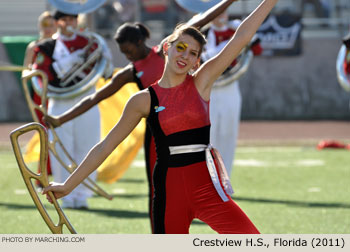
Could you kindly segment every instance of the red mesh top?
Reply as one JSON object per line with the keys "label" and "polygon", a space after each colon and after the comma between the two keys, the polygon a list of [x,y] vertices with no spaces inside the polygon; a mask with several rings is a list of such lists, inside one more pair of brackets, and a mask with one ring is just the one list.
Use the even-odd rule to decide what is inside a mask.
{"label": "red mesh top", "polygon": [[133,64],[137,72],[136,75],[141,81],[143,88],[147,88],[148,87],[152,84],[158,81],[161,77],[163,73],[164,67],[165,62],[164,59],[157,54],[157,46],[155,46],[147,56],[146,58],[135,62]]}
{"label": "red mesh top", "polygon": [[168,88],[163,88],[156,84],[152,85],[157,95],[159,102],[159,108],[154,108],[159,114],[159,119],[160,125],[166,136],[181,131],[203,127],[210,124],[209,115],[209,102],[203,100],[194,84],[192,75],[187,75],[185,81],[176,87]]}

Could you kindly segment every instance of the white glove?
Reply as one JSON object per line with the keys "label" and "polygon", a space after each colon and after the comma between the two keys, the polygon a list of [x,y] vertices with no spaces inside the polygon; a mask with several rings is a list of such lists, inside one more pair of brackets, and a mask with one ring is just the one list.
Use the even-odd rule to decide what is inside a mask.
{"label": "white glove", "polygon": [[53,68],[55,71],[58,77],[58,78],[62,78],[74,65],[78,64],[82,64],[84,61],[83,56],[85,52],[83,49],[79,49],[66,56],[59,59],[52,63]]}

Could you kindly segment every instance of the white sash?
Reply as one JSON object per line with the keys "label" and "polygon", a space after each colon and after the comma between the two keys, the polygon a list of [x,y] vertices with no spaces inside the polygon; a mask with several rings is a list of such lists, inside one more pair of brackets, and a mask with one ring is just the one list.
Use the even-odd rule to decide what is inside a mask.
{"label": "white sash", "polygon": [[[206,147],[206,161],[209,173],[214,186],[217,192],[223,201],[226,202],[229,200],[225,193],[225,191],[228,195],[232,195],[234,192],[231,185],[230,180],[230,178],[229,178],[221,156],[218,151],[209,144],[207,149]],[[219,173],[218,175],[214,160],[216,161],[217,166]],[[223,186],[223,189],[220,183],[220,178]]]}

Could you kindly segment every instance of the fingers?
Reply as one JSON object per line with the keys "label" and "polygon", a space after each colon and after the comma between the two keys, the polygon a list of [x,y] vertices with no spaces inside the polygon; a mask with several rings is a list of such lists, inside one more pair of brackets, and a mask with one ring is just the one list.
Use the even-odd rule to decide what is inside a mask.
{"label": "fingers", "polygon": [[55,199],[59,199],[59,198],[63,197],[63,193],[61,193],[62,187],[61,189],[60,184],[54,182],[50,182],[49,186],[45,187],[42,190],[42,194],[44,195],[45,193],[47,200],[51,203],[53,203],[53,200],[49,193],[49,192],[53,192],[52,193]]}
{"label": "fingers", "polygon": [[49,186],[43,188],[42,190],[42,194],[46,194],[49,192],[47,191],[52,191],[52,187],[50,182]]}
{"label": "fingers", "polygon": [[56,192],[60,192],[61,190],[61,185],[60,183],[50,182],[48,186],[43,188],[42,190],[42,194],[46,194],[50,191],[54,193]]}
{"label": "fingers", "polygon": [[46,194],[46,198],[49,202],[49,203],[53,204],[53,200],[52,199],[49,195],[50,194]]}
{"label": "fingers", "polygon": [[51,191],[54,195],[54,192],[52,192],[52,186],[50,185],[42,189],[42,195],[46,195],[46,199],[50,202],[49,203],[53,204],[53,200],[49,194],[47,193]]}

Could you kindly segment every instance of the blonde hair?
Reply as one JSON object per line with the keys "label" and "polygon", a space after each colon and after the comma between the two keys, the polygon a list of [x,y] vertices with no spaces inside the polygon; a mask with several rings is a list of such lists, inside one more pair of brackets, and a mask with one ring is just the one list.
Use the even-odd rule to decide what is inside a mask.
{"label": "blonde hair", "polygon": [[44,11],[38,18],[38,25],[40,26],[44,20],[49,18],[54,19],[53,15],[48,11]]}

